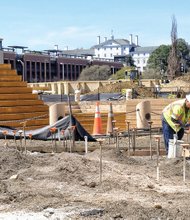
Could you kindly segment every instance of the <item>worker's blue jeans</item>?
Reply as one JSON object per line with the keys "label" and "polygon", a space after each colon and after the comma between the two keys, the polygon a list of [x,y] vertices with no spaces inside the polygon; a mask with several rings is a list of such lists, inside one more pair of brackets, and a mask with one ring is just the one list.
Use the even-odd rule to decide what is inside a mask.
{"label": "worker's blue jeans", "polygon": [[[168,155],[169,143],[169,139],[173,139],[173,135],[176,134],[176,133],[165,120],[166,119],[162,118],[162,123],[163,135],[164,141],[166,152]],[[184,129],[182,127],[177,133],[178,140],[181,140],[183,137],[184,133]]]}

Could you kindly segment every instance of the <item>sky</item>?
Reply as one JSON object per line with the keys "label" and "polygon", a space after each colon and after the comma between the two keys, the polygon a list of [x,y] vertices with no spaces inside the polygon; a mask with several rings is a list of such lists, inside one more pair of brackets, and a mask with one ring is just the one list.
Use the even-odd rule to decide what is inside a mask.
{"label": "sky", "polygon": [[21,46],[26,46],[30,50],[42,51],[49,49],[58,49],[60,50],[81,48],[88,49],[97,44],[97,36],[100,36],[102,43],[105,38],[110,39],[113,33],[115,39],[128,39],[131,33],[135,42],[135,35],[138,35],[139,45],[143,47],[148,46],[158,46],[164,44],[171,44],[171,38],[170,36],[172,24],[172,17],[174,16],[177,22],[177,34],[178,38],[182,38],[190,44],[190,15],[189,11],[190,5],[190,0],[185,0],[181,1],[177,0],[54,0],[50,1],[46,0],[10,0],[1,2],[0,25],[1,29],[0,34],[0,38],[3,38],[3,48],[14,45]]}

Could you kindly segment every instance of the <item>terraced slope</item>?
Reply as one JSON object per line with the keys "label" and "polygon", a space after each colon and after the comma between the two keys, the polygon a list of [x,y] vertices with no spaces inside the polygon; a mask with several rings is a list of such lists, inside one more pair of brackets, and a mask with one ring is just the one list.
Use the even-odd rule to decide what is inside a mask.
{"label": "terraced slope", "polygon": [[22,128],[24,122],[26,122],[26,130],[36,129],[45,126],[49,124],[49,107],[42,102],[39,98],[37,94],[32,94],[32,88],[27,88],[27,82],[22,81],[21,76],[17,75],[16,70],[11,69],[11,65],[7,64],[0,64],[0,126],[10,126],[16,128]]}

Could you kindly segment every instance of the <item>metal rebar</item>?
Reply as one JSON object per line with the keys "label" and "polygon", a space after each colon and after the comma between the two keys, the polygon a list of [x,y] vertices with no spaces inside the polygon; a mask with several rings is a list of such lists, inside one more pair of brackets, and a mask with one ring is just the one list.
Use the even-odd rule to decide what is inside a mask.
{"label": "metal rebar", "polygon": [[135,153],[136,145],[136,131],[134,127],[133,130],[133,147],[132,145],[133,149],[134,154]]}
{"label": "metal rebar", "polygon": [[100,171],[100,175],[99,180],[100,178],[100,184],[102,184],[102,172],[103,168],[102,163],[102,144],[104,140],[105,139],[97,139],[98,143],[99,141],[100,147],[100,166],[99,167]]}
{"label": "metal rebar", "polygon": [[128,120],[127,122],[128,136],[128,156],[130,156],[130,122]]}
{"label": "metal rebar", "polygon": [[149,126],[149,128],[150,134],[149,132],[150,140],[150,157],[152,160],[152,129],[151,131],[152,127],[152,123],[154,122],[150,121],[148,122]]}
{"label": "metal rebar", "polygon": [[159,181],[159,162],[160,148],[160,136],[156,136],[155,139],[156,137],[157,145],[157,150],[156,148],[157,152],[157,160],[155,161],[157,161],[156,165],[157,169],[157,176],[156,174],[157,178],[157,181]]}
{"label": "metal rebar", "polygon": [[185,148],[183,148],[183,180],[185,183],[186,179],[186,159],[185,152]]}

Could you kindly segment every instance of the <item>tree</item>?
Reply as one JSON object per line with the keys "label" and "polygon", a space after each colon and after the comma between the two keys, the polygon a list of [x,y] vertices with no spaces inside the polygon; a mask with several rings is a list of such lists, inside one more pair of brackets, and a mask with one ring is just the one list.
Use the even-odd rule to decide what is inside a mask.
{"label": "tree", "polygon": [[167,61],[169,54],[170,49],[170,45],[162,45],[157,48],[157,49],[153,51],[148,60],[147,65],[148,63],[148,68],[152,69],[156,69],[154,70],[161,72],[163,70],[165,72],[167,68]]}
{"label": "tree", "polygon": [[180,60],[180,71],[182,72],[186,72],[189,66],[190,66],[190,61],[189,63],[190,58],[189,57],[189,52],[190,54],[188,43],[183,39],[179,39],[178,38],[177,43],[178,56]]}
{"label": "tree", "polygon": [[172,43],[171,48],[168,59],[168,65],[167,72],[168,78],[169,80],[173,80],[178,74],[179,76],[180,68],[180,64],[179,57],[177,51],[177,23],[175,18],[173,15],[172,20],[172,24],[171,37],[171,41]]}
{"label": "tree", "polygon": [[[168,60],[171,48],[171,45],[162,45],[157,48],[157,49],[153,51],[148,60],[148,69],[153,69],[157,72],[166,72],[166,71],[168,67]],[[178,40],[177,38],[177,55],[180,59],[180,63],[185,63],[186,67],[190,66],[190,63],[188,62],[189,58],[189,52],[188,43],[183,39],[179,38]]]}
{"label": "tree", "polygon": [[134,63],[134,61],[131,55],[127,55],[125,61],[126,65],[129,66],[135,66]]}
{"label": "tree", "polygon": [[188,56],[189,56],[189,51],[190,53],[189,49],[188,44],[184,39],[180,38],[178,39],[177,40],[177,47],[178,55],[182,58],[184,59],[185,58]]}
{"label": "tree", "polygon": [[110,75],[111,75],[111,71],[109,66],[105,65],[100,66],[98,65],[91,65],[93,66],[88,66],[84,69],[82,71],[80,74],[79,78],[78,79],[79,81],[86,80],[92,81],[95,80],[105,80],[109,79]]}

